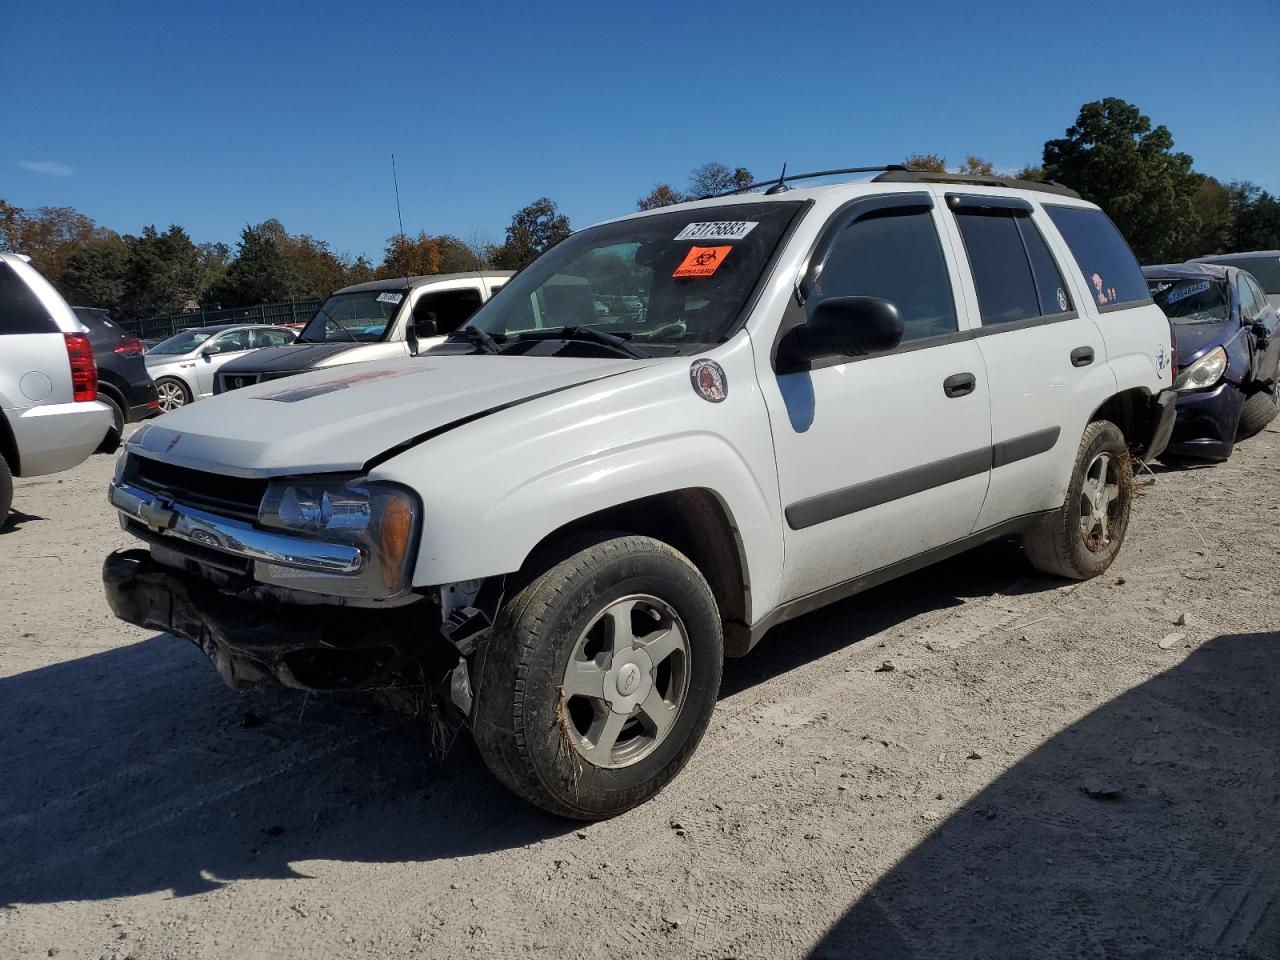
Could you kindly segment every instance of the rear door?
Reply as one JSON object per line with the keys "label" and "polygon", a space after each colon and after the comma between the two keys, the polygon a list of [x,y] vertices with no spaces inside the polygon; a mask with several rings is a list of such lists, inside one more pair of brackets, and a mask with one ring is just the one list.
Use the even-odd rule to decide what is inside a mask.
{"label": "rear door", "polygon": [[987,369],[991,400],[992,470],[990,488],[975,527],[980,529],[1059,506],[1063,503],[1079,441],[1090,413],[1115,391],[1115,382],[1107,367],[1104,341],[1095,323],[1077,310],[1077,301],[1043,235],[1043,213],[1019,196],[947,192],[947,219],[958,252],[968,264],[966,294],[981,322],[974,335]]}
{"label": "rear door", "polygon": [[1271,381],[1276,378],[1280,362],[1280,316],[1251,276],[1243,272],[1239,276],[1241,296],[1242,314],[1245,324],[1259,324],[1267,333],[1262,337],[1251,330],[1249,334],[1254,340],[1257,359],[1253,377],[1261,381]]}

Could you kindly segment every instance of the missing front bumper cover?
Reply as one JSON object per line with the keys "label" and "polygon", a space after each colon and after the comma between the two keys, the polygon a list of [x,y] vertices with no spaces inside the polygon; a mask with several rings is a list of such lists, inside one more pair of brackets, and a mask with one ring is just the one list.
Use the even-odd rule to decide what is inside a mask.
{"label": "missing front bumper cover", "polygon": [[406,663],[432,654],[429,605],[422,603],[381,610],[322,605],[298,606],[243,599],[196,576],[158,564],[145,549],[112,553],[104,563],[103,576],[108,603],[117,617],[135,625],[167,632],[195,642],[209,657],[223,679],[233,688],[243,689],[274,680],[286,686],[311,690],[360,690],[393,684]]}

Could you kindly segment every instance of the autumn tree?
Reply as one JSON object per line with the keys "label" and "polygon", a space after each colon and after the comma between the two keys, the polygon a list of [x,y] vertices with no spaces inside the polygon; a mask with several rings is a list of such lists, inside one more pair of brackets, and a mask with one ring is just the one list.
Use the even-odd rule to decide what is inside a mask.
{"label": "autumn tree", "polygon": [[454,273],[481,270],[485,268],[485,261],[472,249],[470,245],[457,237],[445,234],[435,237],[440,253],[440,273]]}
{"label": "autumn tree", "polygon": [[542,197],[516,212],[506,230],[506,242],[496,251],[495,265],[502,269],[520,269],[569,235],[572,231],[568,217],[560,213],[555,203],[548,198]]}
{"label": "autumn tree", "polygon": [[672,205],[683,202],[688,198],[668,184],[660,183],[653,188],[648,194],[637,201],[637,209],[643,211]]}
{"label": "autumn tree", "polygon": [[1044,171],[1046,178],[1065,184],[1099,205],[1109,214],[1129,242],[1141,262],[1152,263],[1176,259],[1187,249],[1202,227],[1194,203],[1199,180],[1192,170],[1192,158],[1186,153],[1173,153],[1173,137],[1164,125],[1156,126],[1135,106],[1115,97],[1084,104],[1077,118],[1064,137],[1048,141],[1044,147]]}
{"label": "autumn tree", "polygon": [[415,237],[404,234],[398,234],[388,238],[384,259],[376,273],[381,278],[408,277],[441,273],[442,253],[439,241],[421,230]]}
{"label": "autumn tree", "polygon": [[914,154],[908,156],[903,163],[911,170],[923,172],[946,173],[945,158],[934,154]]}

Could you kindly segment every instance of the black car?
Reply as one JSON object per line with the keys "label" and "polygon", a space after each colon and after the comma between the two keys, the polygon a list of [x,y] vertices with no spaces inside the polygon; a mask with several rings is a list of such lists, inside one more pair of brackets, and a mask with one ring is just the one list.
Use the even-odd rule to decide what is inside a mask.
{"label": "black car", "polygon": [[87,328],[98,371],[98,399],[113,409],[113,423],[104,441],[103,448],[113,449],[119,442],[125,424],[154,416],[159,412],[157,389],[143,359],[144,345],[112,322],[104,309],[77,306],[72,309]]}
{"label": "black car", "polygon": [[1258,433],[1280,412],[1280,390],[1277,386],[1277,372],[1280,362],[1280,317],[1252,275],[1235,267],[1195,263],[1143,267],[1153,298],[1170,319],[1175,334],[1177,373],[1172,389],[1177,393],[1176,422],[1165,456],[1223,460],[1229,457],[1236,442]]}

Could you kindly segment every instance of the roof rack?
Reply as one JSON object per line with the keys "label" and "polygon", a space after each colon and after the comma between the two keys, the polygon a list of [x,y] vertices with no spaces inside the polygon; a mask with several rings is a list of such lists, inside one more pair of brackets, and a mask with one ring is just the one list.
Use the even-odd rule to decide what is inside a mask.
{"label": "roof rack", "polygon": [[884,173],[888,171],[910,172],[910,168],[900,164],[889,164],[827,170],[807,173],[787,175],[785,165],[781,176],[725,191],[703,195],[695,199],[701,200],[724,196],[730,196],[766,186],[770,187],[772,192],[781,192],[786,189],[785,184],[791,182],[837,175],[851,174]]}
{"label": "roof rack", "polygon": [[1081,200],[1080,194],[1072,189],[1054,181],[1033,181],[1001,176],[920,171],[900,166],[887,169],[876,178],[871,182],[918,183],[953,183],[1003,187],[1049,193]]}

